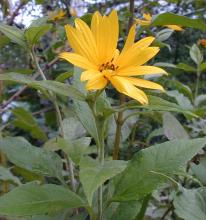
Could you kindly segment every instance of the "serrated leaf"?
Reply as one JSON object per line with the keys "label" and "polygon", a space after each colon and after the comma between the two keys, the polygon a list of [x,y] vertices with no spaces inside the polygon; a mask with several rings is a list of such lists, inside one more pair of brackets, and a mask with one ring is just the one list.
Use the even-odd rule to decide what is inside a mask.
{"label": "serrated leaf", "polygon": [[[115,183],[115,192],[113,197],[113,201],[126,201],[137,200],[142,198],[146,195],[150,193],[154,190],[164,182],[166,181],[164,175],[170,176],[195,155],[199,150],[203,148],[206,142],[206,138],[200,138],[196,139],[190,140],[185,139],[165,142],[161,144],[157,144],[145,149],[138,152],[129,163],[126,169],[116,178]],[[163,174],[161,175],[156,175],[155,173]]]}
{"label": "serrated leaf", "polygon": [[4,153],[5,153],[9,161],[20,167],[35,173],[47,176],[56,177],[62,180],[62,171],[63,167],[61,159],[56,153],[40,148],[32,146],[31,144],[22,137],[7,137],[0,140],[0,149]]}
{"label": "serrated leaf", "polygon": [[105,161],[104,164],[100,164],[97,160],[95,160],[89,157],[84,157],[80,162],[80,180],[83,186],[84,191],[87,197],[88,201],[91,206],[92,203],[93,195],[100,185],[104,183],[106,180],[110,179],[123,171],[126,167],[127,162],[125,161],[116,160],[110,161]]}
{"label": "serrated leaf", "polygon": [[183,189],[175,196],[174,201],[173,203],[175,208],[175,212],[179,217],[184,219],[185,220],[205,220],[206,218],[206,209],[205,211],[206,203],[206,188],[204,187],[201,188],[188,190],[187,189]]}
{"label": "serrated leaf", "polygon": [[173,25],[177,25],[185,27],[189,27],[197,29],[206,30],[206,25],[204,21],[200,19],[192,19],[188,17],[183,16],[171,13],[166,12],[153,17],[152,25],[155,26]]}
{"label": "serrated leaf", "polygon": [[172,114],[167,112],[163,114],[163,127],[165,136],[170,140],[183,139],[189,139],[189,136],[182,125],[180,123]]}
{"label": "serrated leaf", "polygon": [[67,189],[61,186],[50,184],[46,184],[41,186],[36,183],[29,183],[16,188],[10,192],[0,197],[0,214],[4,215],[15,216],[40,215],[50,213],[55,213],[69,208],[73,208],[80,207],[85,205],[83,201],[79,196]]}
{"label": "serrated leaf", "polygon": [[1,23],[0,26],[0,31],[9,38],[12,42],[16,43],[21,46],[25,48],[26,48],[26,44],[23,31],[20,29],[16,27],[7,25]]}

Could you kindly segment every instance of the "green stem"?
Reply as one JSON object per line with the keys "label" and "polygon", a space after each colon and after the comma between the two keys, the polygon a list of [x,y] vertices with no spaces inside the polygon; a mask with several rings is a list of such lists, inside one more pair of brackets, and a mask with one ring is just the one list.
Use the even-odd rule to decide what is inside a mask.
{"label": "green stem", "polygon": [[199,85],[200,79],[200,75],[199,64],[197,67],[197,76],[196,85],[195,92],[194,101],[198,95]]}
{"label": "green stem", "polygon": [[141,210],[140,211],[134,220],[143,220],[145,215],[146,210],[151,197],[151,194],[150,194],[145,197],[144,198],[142,204]]}
{"label": "green stem", "polygon": [[[65,137],[63,127],[63,120],[61,114],[61,112],[59,106],[57,102],[56,95],[52,92],[50,90],[49,95],[50,93],[50,98],[55,108],[55,110],[57,114],[59,124],[60,128],[60,133],[63,138]],[[64,155],[66,160],[67,160],[68,165],[68,169],[70,173],[71,181],[71,187],[74,192],[76,191],[76,187],[74,175],[74,169],[72,161],[65,155]],[[35,51],[34,46],[32,49],[31,56],[37,68],[37,69],[41,76],[43,80],[47,80],[45,75],[40,66],[37,58],[35,54]]]}

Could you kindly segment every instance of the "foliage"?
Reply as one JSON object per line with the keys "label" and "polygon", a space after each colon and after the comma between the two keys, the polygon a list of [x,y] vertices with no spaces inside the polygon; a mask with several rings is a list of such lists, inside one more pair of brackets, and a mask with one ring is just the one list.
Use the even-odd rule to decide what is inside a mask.
{"label": "foliage", "polygon": [[[62,220],[66,219],[77,220],[117,220],[169,219],[202,220],[206,219],[205,204],[206,200],[205,179],[206,161],[205,148],[206,138],[206,97],[205,93],[206,47],[200,43],[206,30],[205,15],[206,2],[202,0],[196,1],[173,0],[155,1],[149,0],[131,1],[128,8],[128,1],[97,1],[88,3],[79,1],[34,1],[20,0],[12,8],[9,1],[3,1],[0,5],[0,92],[1,96],[0,157],[0,218],[30,220]],[[147,64],[164,69],[169,75],[146,74],[143,79],[155,81],[166,89],[163,93],[147,90],[148,104],[143,105],[135,100],[123,97],[110,85],[99,91],[87,91],[85,83],[80,81],[82,70],[58,58],[59,54],[66,51],[71,51],[73,42],[67,41],[64,25],[68,24],[73,25],[77,16],[90,25],[93,13],[98,9],[102,14],[107,14],[114,8],[118,9],[120,25],[120,36],[117,48],[121,50],[132,22],[137,18],[141,19],[143,13],[149,13],[153,16],[146,26],[137,25],[135,40],[148,36],[156,37],[151,47],[160,47],[160,53]],[[33,21],[29,21],[28,10],[38,11],[37,17],[32,17]],[[184,31],[175,31],[170,25],[180,25]],[[109,39],[108,33],[102,33]]]}

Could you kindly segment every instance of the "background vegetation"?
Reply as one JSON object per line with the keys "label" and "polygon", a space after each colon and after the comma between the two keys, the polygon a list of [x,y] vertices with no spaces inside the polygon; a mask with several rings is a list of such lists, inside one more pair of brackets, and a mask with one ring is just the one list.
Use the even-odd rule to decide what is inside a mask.
{"label": "background vegetation", "polygon": [[[89,116],[85,109],[77,110],[74,100],[82,97],[78,92],[60,88],[51,88],[52,84],[41,84],[31,81],[26,81],[28,76],[30,80],[39,80],[40,76],[36,67],[35,59],[31,60],[30,49],[34,51],[39,64],[44,71],[48,80],[56,81],[74,86],[82,91],[81,85],[77,81],[80,71],[68,63],[58,59],[58,54],[63,51],[72,50],[67,42],[64,28],[64,24],[73,24],[75,18],[80,17],[90,25],[91,14],[97,10],[104,14],[114,9],[118,10],[121,31],[118,47],[122,48],[128,28],[129,18],[142,18],[143,13],[158,15],[167,12],[185,16],[190,20],[174,17],[163,17],[147,27],[138,26],[137,39],[150,35],[156,36],[155,44],[162,49],[157,57],[151,61],[152,64],[164,68],[170,75],[153,78],[167,89],[165,94],[147,91],[150,98],[150,105],[143,107],[133,101],[129,102],[129,106],[124,113],[125,122],[122,127],[120,148],[117,159],[128,161],[135,157],[136,153],[153,145],[175,140],[170,148],[176,151],[173,156],[174,161],[164,161],[166,154],[151,151],[146,157],[149,163],[141,164],[139,159],[129,166],[136,167],[140,171],[129,170],[131,176],[123,176],[126,180],[119,183],[118,187],[122,188],[129,183],[133,183],[133,173],[139,172],[143,180],[139,180],[136,193],[140,195],[141,201],[124,196],[126,203],[116,203],[112,206],[105,206],[106,212],[102,219],[109,220],[173,219],[206,220],[206,195],[205,184],[206,160],[204,147],[205,139],[195,139],[206,137],[206,44],[199,40],[206,38],[206,2],[202,0],[162,0],[158,1],[146,0],[134,1],[134,12],[131,12],[131,2],[121,0],[109,1],[70,1],[66,0],[52,1],[33,0],[11,1],[2,0],[0,4],[0,77],[1,122],[0,131],[1,138],[0,145],[1,154],[0,159],[0,192],[2,196],[16,187],[29,182],[33,185],[32,192],[45,193],[32,182],[37,180],[42,183],[65,184],[70,183],[67,153],[78,167],[80,162],[81,149],[85,148],[85,153],[96,159],[95,139],[90,128],[81,125],[82,120],[81,115]],[[14,216],[25,215],[30,217],[21,217],[22,220],[89,219],[84,209],[75,210],[67,209],[63,211],[56,205],[56,213],[53,206],[41,212],[37,207],[31,207],[33,214],[27,206],[21,213],[15,205],[24,200],[20,191],[8,200],[0,202],[0,214],[10,214]],[[72,145],[61,149],[58,142],[59,128],[55,107],[49,97],[47,89],[57,94],[57,99],[64,119],[63,124],[67,136]],[[98,110],[103,115],[108,115],[118,110],[119,96],[110,86],[106,91],[107,99],[100,100]],[[116,126],[115,117],[111,117],[108,128],[108,135],[106,139],[106,157],[111,159],[114,154],[113,150]],[[185,31],[179,32],[163,27],[168,18],[182,26]],[[146,174],[149,165],[153,168],[155,162],[162,168],[150,177]],[[61,10],[65,11],[65,15],[61,18],[53,18]],[[46,193],[55,195],[57,188],[50,188]],[[103,178],[102,184],[120,171]],[[179,170],[175,168],[179,160],[184,162]],[[25,44],[21,37],[24,33],[29,43]],[[82,187],[78,184],[78,194],[83,195]],[[165,183],[150,186],[149,181]],[[116,201],[121,201],[122,195],[116,194]],[[109,194],[113,189],[108,187],[105,191]],[[20,135],[26,139],[12,138]],[[191,146],[190,150],[186,149],[183,145]],[[62,160],[64,164],[62,173],[61,166]],[[28,150],[28,146],[36,146]],[[140,190],[145,191],[142,196]],[[195,142],[190,142],[193,137]],[[9,30],[8,26],[14,27]],[[79,175],[77,170],[75,176]],[[93,122],[89,121],[88,126]]]}

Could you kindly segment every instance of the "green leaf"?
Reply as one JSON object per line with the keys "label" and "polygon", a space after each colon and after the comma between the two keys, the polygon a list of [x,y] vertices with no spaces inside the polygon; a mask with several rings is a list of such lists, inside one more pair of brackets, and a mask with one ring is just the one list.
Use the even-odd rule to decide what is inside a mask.
{"label": "green leaf", "polygon": [[84,136],[85,136],[86,131],[85,130],[81,123],[76,118],[72,117],[68,118],[65,118],[63,121],[63,128],[65,139],[71,142],[74,140],[75,140]]}
{"label": "green leaf", "polygon": [[181,113],[193,116],[193,117],[197,117],[196,115],[187,109],[182,107],[182,106],[175,104],[177,103],[170,102],[161,98],[156,96],[151,96],[150,94],[149,99],[149,104],[147,105],[135,105],[134,103],[136,102],[132,102],[133,104],[132,106],[131,104],[131,108],[140,108],[145,109],[151,111],[161,111],[165,112],[165,111]]}
{"label": "green leaf", "polygon": [[183,16],[178,15],[171,13],[165,12],[167,13],[163,13],[156,16],[153,16],[152,26],[156,26],[173,25],[177,25],[185,27],[189,27],[197,29],[206,30],[206,25],[204,21],[200,19],[193,19]]}
{"label": "green leaf", "polygon": [[36,88],[42,90],[48,90],[53,92],[59,95],[61,95],[69,97],[80,100],[84,100],[85,98],[85,96],[79,91],[72,86],[67,85],[63,83],[58,82],[49,80],[43,81],[37,81],[32,79],[31,77],[16,73],[14,73],[10,72],[12,73],[0,74],[0,80],[3,80],[10,81],[18,83],[27,84],[28,86]]}
{"label": "green leaf", "polygon": [[183,126],[180,123],[172,114],[167,112],[163,114],[163,127],[165,136],[170,140],[181,139],[189,139],[189,137]]}
{"label": "green leaf", "polygon": [[6,36],[0,35],[0,50],[2,48],[10,42],[10,39]]}
{"label": "green leaf", "polygon": [[206,70],[206,62],[204,62],[200,64],[200,72],[202,72]]}
{"label": "green leaf", "polygon": [[39,126],[30,112],[23,108],[19,107],[15,108],[12,111],[16,118],[17,119],[12,122],[14,126],[18,127],[26,131],[30,132],[32,137],[38,139],[45,141],[47,140],[47,137],[45,133]]}
{"label": "green leaf", "polygon": [[63,82],[67,79],[73,76],[73,73],[69,72],[64,72],[66,73],[63,73],[57,76],[55,80],[55,81],[62,82]]}
{"label": "green leaf", "polygon": [[88,201],[91,206],[92,203],[93,195],[100,185],[102,185],[106,180],[110,179],[123,171],[126,167],[127,162],[125,161],[116,160],[110,161],[105,161],[104,164],[100,164],[98,161],[93,159],[89,157],[84,157],[80,162],[80,180],[83,186],[84,191],[87,197]]}
{"label": "green leaf", "polygon": [[190,56],[193,61],[198,65],[201,63],[202,63],[203,59],[203,56],[200,50],[196,44],[192,44],[194,45],[190,48]]}
{"label": "green leaf", "polygon": [[16,27],[7,25],[1,23],[0,26],[0,31],[9,38],[12,42],[16,43],[21,46],[25,48],[26,48],[26,44],[23,31]]}
{"label": "green leaf", "polygon": [[156,34],[156,36],[157,40],[161,41],[165,41],[171,36],[174,31],[175,30],[168,29],[164,29],[160,31]]}
{"label": "green leaf", "polygon": [[167,92],[167,95],[172,97],[176,99],[176,100],[180,107],[188,110],[194,110],[191,100],[186,96],[182,93],[177,90],[171,90]]}
{"label": "green leaf", "polygon": [[[189,160],[202,148],[203,148],[206,142],[206,138],[199,138],[191,140],[180,139],[182,140],[169,141],[161,144],[157,144],[145,149],[138,152],[129,163],[126,169],[116,178],[115,182],[115,192],[112,201],[126,201],[137,200],[142,198],[153,191],[165,181],[164,175],[170,176]],[[158,176],[156,173],[163,174]]]}
{"label": "green leaf", "polygon": [[84,202],[79,196],[67,189],[61,186],[50,184],[46,184],[41,186],[36,183],[29,183],[16,188],[10,192],[0,197],[0,214],[4,215],[15,216],[39,215],[51,213],[55,213],[69,208],[73,208],[80,207],[84,206]]}
{"label": "green leaf", "polygon": [[[141,204],[142,205],[140,201],[128,201],[130,202],[125,202],[119,203],[117,207],[115,208],[111,207],[111,206],[106,209],[105,212],[107,213],[104,213],[105,217],[103,217],[103,220],[135,220],[135,218],[139,212],[141,208]],[[114,204],[113,202],[112,204]]]}
{"label": "green leaf", "polygon": [[195,177],[196,176],[198,179],[203,185],[206,185],[206,177],[205,173],[206,167],[206,156],[204,156],[200,161],[200,163],[196,165],[197,164],[192,163],[191,165],[191,169]]}
{"label": "green leaf", "polygon": [[16,165],[20,167],[28,170],[35,173],[47,176],[56,177],[60,179],[62,179],[62,168],[63,168],[61,159],[56,153],[40,148],[32,146],[32,145],[23,138],[21,137],[7,137],[0,140],[0,149],[4,153],[5,153],[9,160],[10,161]]}
{"label": "green leaf", "polygon": [[183,63],[179,63],[177,66],[178,68],[183,70],[187,72],[192,72],[196,73],[196,69],[193,67],[187,64]]}
{"label": "green leaf", "polygon": [[0,166],[0,181],[8,181],[13,183],[17,185],[21,185],[21,183],[19,179],[11,173],[10,169]]}
{"label": "green leaf", "polygon": [[96,143],[100,142],[99,141],[99,136],[95,119],[93,114],[90,108],[86,102],[82,102],[74,100],[74,106],[75,112],[78,118],[84,127],[90,135],[94,138]]}
{"label": "green leaf", "polygon": [[205,220],[206,218],[206,209],[205,211],[206,203],[206,188],[204,187],[201,188],[188,190],[187,189],[183,189],[175,196],[173,204],[174,204],[175,209],[175,213],[181,218],[185,220]]}
{"label": "green leaf", "polygon": [[161,62],[157,62],[159,63],[155,63],[154,66],[166,67],[171,68],[177,68],[177,66],[171,63]]}
{"label": "green leaf", "polygon": [[29,27],[29,28],[25,30],[25,37],[30,46],[31,46],[39,42],[40,38],[44,35],[51,29],[52,25],[51,24],[48,24],[39,26],[34,27],[36,26]]}
{"label": "green leaf", "polygon": [[70,159],[77,165],[79,165],[80,161],[84,154],[86,154],[89,145],[91,141],[91,138],[89,137],[85,137],[72,141],[65,140],[61,138],[58,138],[58,144],[60,148],[61,149],[65,152]]}

